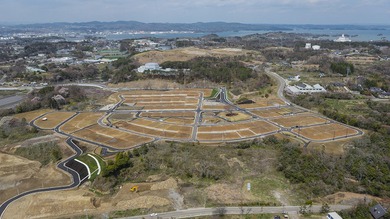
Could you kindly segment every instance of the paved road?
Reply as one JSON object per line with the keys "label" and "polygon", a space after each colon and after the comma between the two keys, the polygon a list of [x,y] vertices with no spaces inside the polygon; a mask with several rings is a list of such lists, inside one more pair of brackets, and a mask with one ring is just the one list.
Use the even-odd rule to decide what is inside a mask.
{"label": "paved road", "polygon": [[[146,218],[144,219],[153,218],[187,218],[203,216],[219,215],[220,211],[221,212],[226,215],[255,214],[271,213],[272,214],[281,214],[284,212],[293,214],[299,212],[301,206],[280,206],[276,207],[234,207],[212,208],[200,208],[181,210],[169,212],[160,213],[156,216],[147,215],[143,215],[121,218],[124,219],[139,219]],[[342,205],[331,205],[330,208],[333,211],[338,211],[351,208],[354,206]],[[316,205],[309,208],[313,212],[320,212],[322,206]]]}
{"label": "paved road", "polygon": [[15,96],[11,96],[0,99],[0,108],[5,107],[12,106],[18,103],[24,99],[25,97],[26,96],[18,95],[13,95]]}
{"label": "paved road", "polygon": [[18,199],[31,194],[58,190],[66,190],[74,188],[80,185],[81,181],[80,182],[80,177],[78,173],[72,169],[66,167],[66,163],[69,161],[82,154],[82,150],[76,145],[74,143],[72,139],[68,138],[66,142],[68,143],[68,144],[76,153],[72,156],[60,162],[57,166],[60,169],[64,171],[69,173],[72,177],[72,181],[73,181],[70,185],[55,187],[42,188],[28,191],[22,193],[9,199],[0,205],[0,218],[2,218],[4,211],[8,208],[9,204]]}

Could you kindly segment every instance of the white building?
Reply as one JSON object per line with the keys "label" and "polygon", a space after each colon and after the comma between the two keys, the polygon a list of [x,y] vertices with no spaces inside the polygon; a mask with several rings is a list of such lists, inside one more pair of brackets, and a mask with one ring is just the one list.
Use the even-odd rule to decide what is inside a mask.
{"label": "white building", "polygon": [[139,67],[137,70],[139,73],[142,73],[149,70],[150,71],[156,71],[161,70],[161,68],[158,63],[147,63],[144,65]]}
{"label": "white building", "polygon": [[344,36],[346,35],[342,34],[342,36],[335,40],[333,41],[338,42],[351,42],[351,39],[350,39]]}
{"label": "white building", "polygon": [[318,45],[313,45],[312,48],[314,50],[320,50],[321,47]]}
{"label": "white building", "polygon": [[305,48],[306,49],[311,49],[311,43],[306,43]]}
{"label": "white building", "polygon": [[327,219],[344,219],[342,217],[335,212],[331,212],[327,214]]}
{"label": "white building", "polygon": [[309,93],[315,93],[326,92],[326,89],[320,85],[318,84],[316,84],[312,86],[308,84],[304,83],[302,83],[292,86],[287,86],[286,89],[287,92],[294,95],[298,94]]}

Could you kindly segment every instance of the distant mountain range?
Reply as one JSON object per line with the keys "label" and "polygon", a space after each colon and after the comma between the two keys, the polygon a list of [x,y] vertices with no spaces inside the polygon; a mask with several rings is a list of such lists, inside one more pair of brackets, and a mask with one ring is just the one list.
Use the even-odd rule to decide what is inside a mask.
{"label": "distant mountain range", "polygon": [[278,24],[249,24],[239,23],[217,22],[178,23],[146,23],[134,21],[126,21],[104,22],[95,21],[91,22],[71,23],[62,22],[58,23],[27,24],[21,25],[8,25],[2,28],[10,31],[33,30],[48,30],[83,31],[89,31],[93,32],[100,31],[172,31],[170,30],[178,31],[211,32],[238,31],[288,31],[296,29],[314,29],[347,30],[381,30],[388,29],[390,26],[378,25],[300,25]]}

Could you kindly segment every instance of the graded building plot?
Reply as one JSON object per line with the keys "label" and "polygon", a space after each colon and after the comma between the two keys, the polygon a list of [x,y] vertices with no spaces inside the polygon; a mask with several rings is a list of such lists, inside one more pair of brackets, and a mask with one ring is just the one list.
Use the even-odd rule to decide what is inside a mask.
{"label": "graded building plot", "polygon": [[143,144],[153,141],[155,139],[148,137],[146,137],[134,134],[116,129],[107,127],[103,127],[98,125],[94,125],[76,132],[71,135],[81,138],[89,140],[94,142],[101,143],[108,146],[119,149],[127,149]]}
{"label": "graded building plot", "polygon": [[121,113],[123,112],[116,112],[114,113],[109,116],[109,120],[112,121],[125,120],[129,120],[133,119],[135,114],[133,113],[125,112]]}
{"label": "graded building plot", "polygon": [[142,117],[156,117],[160,118],[173,117],[195,117],[195,113],[193,112],[187,112],[183,111],[181,112],[143,112],[139,115]]}
{"label": "graded building plot", "polygon": [[267,122],[263,121],[251,121],[251,122],[228,124],[221,125],[205,126],[200,126],[198,129],[198,140],[202,141],[213,140],[233,140],[233,139],[237,140],[243,138],[255,137],[264,134],[272,132],[277,131],[279,128]]}
{"label": "graded building plot", "polygon": [[251,112],[261,117],[268,118],[272,117],[276,117],[293,114],[300,113],[304,112],[300,109],[295,108],[291,107],[282,107],[280,108],[265,109],[259,110],[252,110]]}
{"label": "graded building plot", "polygon": [[99,118],[100,118],[105,114],[103,113],[99,113],[87,112],[85,113],[81,113],[77,115],[73,118],[60,127],[60,130],[66,133],[72,133],[80,129],[96,124]]}
{"label": "graded building plot", "polygon": [[330,123],[332,124],[320,125],[311,127],[303,128],[296,128],[292,131],[307,138],[314,140],[330,140],[334,138],[343,137],[347,137],[349,136],[358,134],[358,131],[354,129],[348,127],[337,123]]}
{"label": "graded building plot", "polygon": [[252,117],[252,116],[245,113],[240,112],[236,111],[233,111],[231,116],[228,112],[224,112],[218,113],[218,117],[219,116],[231,122],[236,122],[251,119]]}
{"label": "graded building plot", "polygon": [[225,110],[225,108],[229,105],[221,104],[217,104],[213,105],[202,105],[202,109],[205,110]]}
{"label": "graded building plot", "polygon": [[283,126],[284,127],[295,127],[297,126],[301,127],[318,124],[324,124],[330,121],[320,117],[308,114],[308,115],[287,116],[274,119],[271,120]]}
{"label": "graded building plot", "polygon": [[51,109],[39,109],[41,110],[36,110],[28,112],[16,114],[13,116],[20,119],[25,118],[28,123],[32,121],[34,119],[46,113],[53,112],[53,110]]}
{"label": "graded building plot", "polygon": [[190,125],[194,124],[194,118],[190,118],[186,117],[182,118],[178,117],[173,117],[171,118],[165,118],[163,121],[167,123],[172,123],[182,125]]}
{"label": "graded building plot", "polygon": [[61,123],[75,114],[74,112],[53,112],[47,114],[42,118],[39,119],[34,122],[34,124],[40,128],[45,129],[53,129]]}
{"label": "graded building plot", "polygon": [[141,133],[153,136],[166,138],[187,139],[191,138],[192,130],[192,126],[187,126],[172,124],[164,123],[162,122],[143,119],[137,119],[130,122],[121,122],[115,123],[115,126],[134,132]]}
{"label": "graded building plot", "polygon": [[242,137],[236,132],[222,132],[218,133],[198,133],[197,135],[197,139],[200,141],[218,141],[235,140],[239,139]]}
{"label": "graded building plot", "polygon": [[237,105],[238,107],[248,109],[254,108],[258,108],[274,106],[281,106],[286,104],[281,100],[279,99],[262,99],[260,100],[256,100],[256,102],[251,104],[241,104]]}
{"label": "graded building plot", "polygon": [[152,105],[143,107],[143,110],[196,110],[197,106],[195,105],[177,105],[179,104],[173,105],[164,105],[160,104],[158,105]]}

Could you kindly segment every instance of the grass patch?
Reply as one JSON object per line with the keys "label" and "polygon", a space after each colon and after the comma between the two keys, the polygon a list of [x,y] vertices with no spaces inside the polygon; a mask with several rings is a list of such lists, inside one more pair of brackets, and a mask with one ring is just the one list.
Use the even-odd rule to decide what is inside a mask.
{"label": "grass patch", "polygon": [[24,157],[28,159],[33,160],[39,161],[42,165],[46,165],[50,163],[51,162],[55,162],[61,159],[62,159],[62,153],[60,149],[60,148],[56,142],[50,142],[46,143],[43,143],[30,146],[26,147],[20,147],[16,149],[15,154]]}
{"label": "grass patch", "polygon": [[[251,188],[250,193],[255,196],[258,197],[260,202],[265,203],[270,203],[270,204],[274,203],[279,206],[280,202],[275,196],[273,193],[275,191],[283,191],[288,190],[291,186],[287,181],[280,173],[276,172],[272,173],[274,174],[269,174],[250,178],[246,179],[245,182],[244,186],[246,187],[248,182],[252,183],[251,184]],[[282,199],[286,199],[286,197],[281,197]]]}
{"label": "grass patch", "polygon": [[216,94],[218,93],[219,89],[215,88],[214,87],[209,97],[210,98],[215,98]]}
{"label": "grass patch", "polygon": [[[95,160],[86,154],[75,158],[83,162],[88,165],[89,168],[92,174],[93,171],[95,173],[93,173],[90,179],[89,180],[93,181],[97,176],[98,171],[95,170],[99,169],[98,168],[98,166]],[[101,174],[102,172],[106,166],[105,162],[99,156],[93,155],[91,156],[93,156],[97,159],[100,165],[101,169]]]}
{"label": "grass patch", "polygon": [[118,211],[113,211],[109,213],[109,218],[114,218],[127,217],[132,216],[143,215],[148,214],[148,209],[126,209],[128,210]]}

